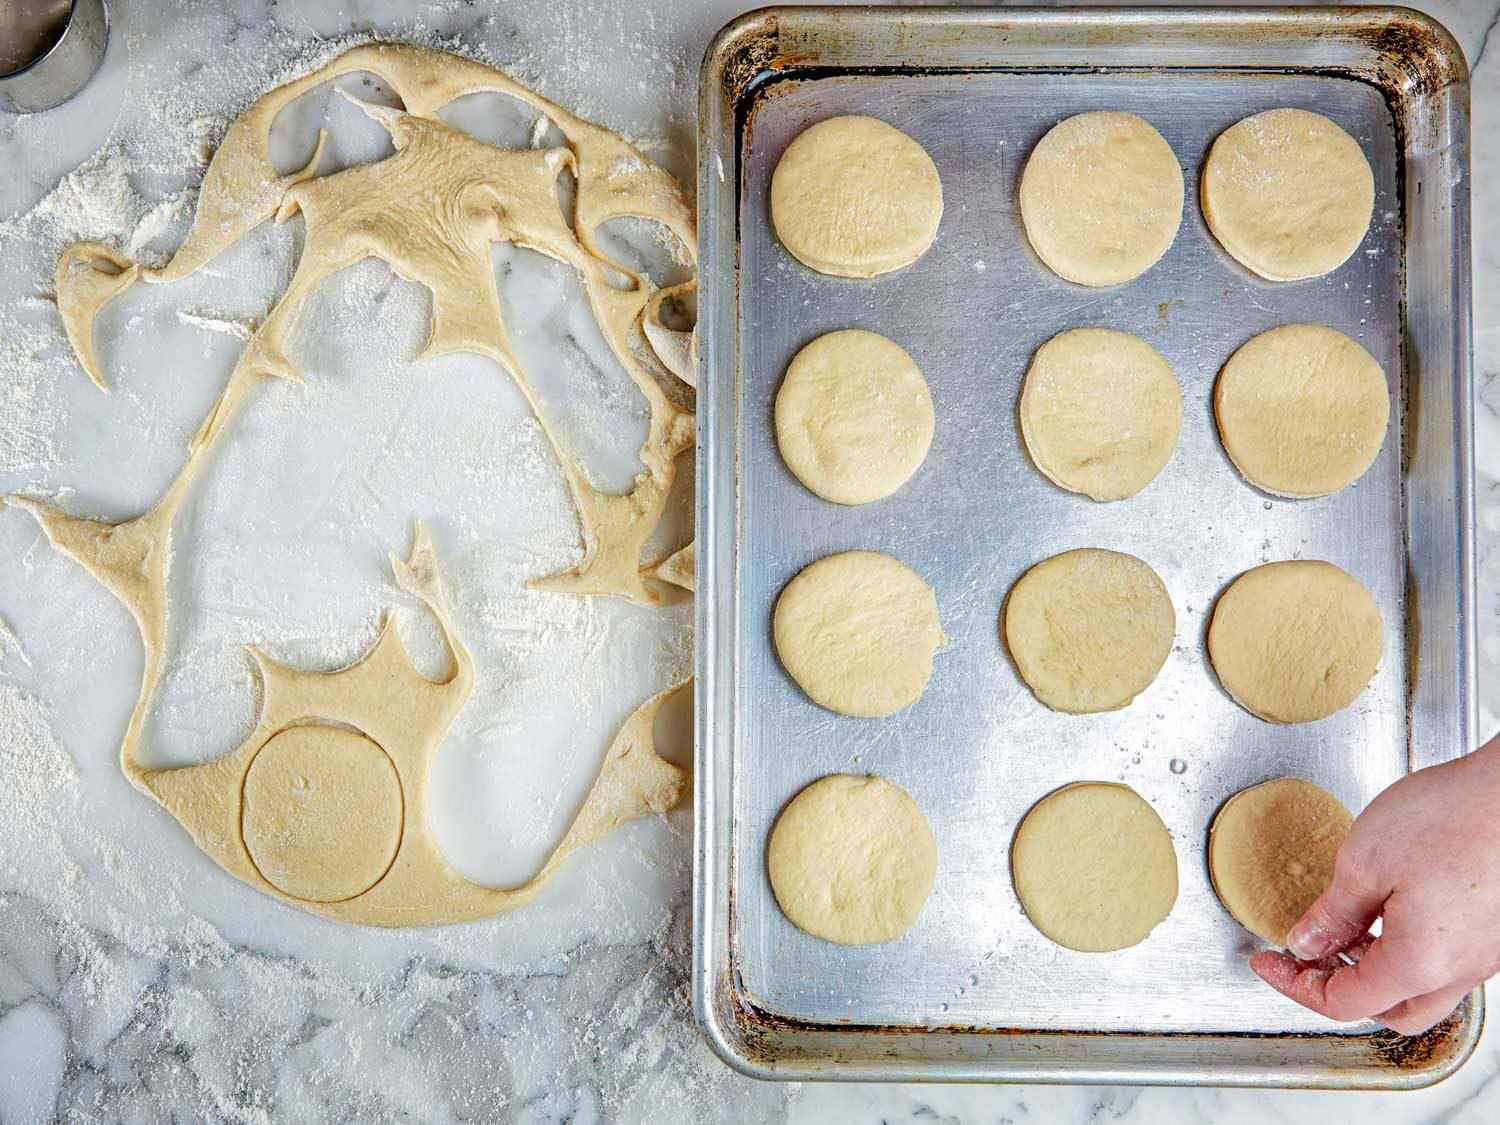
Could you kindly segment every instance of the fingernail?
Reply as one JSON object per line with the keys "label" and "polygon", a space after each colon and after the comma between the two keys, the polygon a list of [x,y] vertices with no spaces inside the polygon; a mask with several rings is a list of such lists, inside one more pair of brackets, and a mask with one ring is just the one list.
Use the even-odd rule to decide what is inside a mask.
{"label": "fingernail", "polygon": [[1297,958],[1304,961],[1318,961],[1330,955],[1336,946],[1332,938],[1324,929],[1309,921],[1302,921],[1295,925],[1287,937],[1287,948]]}

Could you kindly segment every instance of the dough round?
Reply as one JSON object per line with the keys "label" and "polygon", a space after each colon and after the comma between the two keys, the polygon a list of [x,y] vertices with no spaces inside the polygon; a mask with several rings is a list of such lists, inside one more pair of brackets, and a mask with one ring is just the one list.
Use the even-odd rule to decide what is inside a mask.
{"label": "dough round", "polygon": [[257,869],[268,882],[288,896],[312,902],[335,902],[360,895],[380,881],[395,858],[403,828],[403,796],[394,764],[374,741],[346,729],[322,725],[293,726],[273,736],[255,755],[245,775],[241,827],[244,842]]}
{"label": "dough round", "polygon": [[1366,687],[1378,668],[1384,642],[1382,617],[1374,599],[1359,581],[1335,565],[1320,561],[1284,561],[1259,566],[1241,575],[1219,596],[1208,631],[1208,650],[1214,669],[1226,691],[1241,705],[1262,719],[1278,723],[1306,722],[1324,718],[1350,705]]}
{"label": "dough round", "polygon": [[885,942],[900,937],[914,923],[933,887],[938,849],[928,821],[913,799],[899,786],[874,776],[831,775],[817,780],[797,794],[778,817],[766,849],[769,879],[780,907],[792,923],[813,936],[845,945]]}
{"label": "dough round", "polygon": [[1020,401],[1020,428],[1029,453],[1041,472],[1060,487],[1104,502],[1134,495],[1158,475],[1175,450],[1182,417],[1182,396],[1171,366],[1153,347],[1129,333],[1099,328],[1085,328],[1061,332],[1038,349],[1027,372]]}
{"label": "dough round", "polygon": [[1310,497],[1331,494],[1356,481],[1372,464],[1383,444],[1390,409],[1387,382],[1379,363],[1358,343],[1335,330],[1316,324],[1291,324],[1262,333],[1242,345],[1223,368],[1215,388],[1214,405],[1221,440],[1231,460],[1247,480],[1266,491],[1289,497]]}
{"label": "dough round", "polygon": [[942,185],[935,165],[920,144],[885,122],[866,116],[842,116],[825,120],[806,129],[788,145],[772,176],[770,199],[772,223],[779,239],[794,257],[817,272],[844,277],[868,278],[904,267],[917,260],[934,241],[943,210]]}
{"label": "dough round", "polygon": [[1231,126],[1213,142],[1201,176],[1201,204],[1208,227],[1225,250],[1245,267],[1270,280],[1285,281],[1323,276],[1346,261],[1363,240],[1370,224],[1374,200],[1374,181],[1370,165],[1356,140],[1328,118],[1301,109],[1285,108],[1258,113]]}
{"label": "dough round", "polygon": [[1214,818],[1209,839],[1209,870],[1215,890],[1227,910],[1242,926],[1269,943],[1284,946],[1287,932],[1332,880],[1335,857],[1354,820],[1335,797],[1309,782],[1295,778],[1279,778],[1245,789],[1230,798]]}
{"label": "dough round", "polygon": [[884,717],[917,701],[931,677],[934,653],[944,643],[934,591],[913,570],[883,553],[853,550],[821,559],[801,571],[780,593],[773,615],[774,646],[785,669],[814,702],[841,714],[863,717]]}
{"label": "dough round", "polygon": [[775,425],[779,449],[787,465],[805,486],[824,499],[847,505],[863,504],[889,496],[903,485],[922,463],[930,447],[934,426],[933,404],[920,368],[901,347],[874,332],[844,329],[827,334],[804,346],[793,359],[775,401]]}
{"label": "dough round", "polygon": [[1043,703],[1055,710],[1078,714],[1117,710],[1127,705],[1154,680],[1171,650],[1175,633],[1175,613],[1166,587],[1148,564],[1128,554],[1093,548],[1068,551],[1036,564],[1014,585],[1005,603],[1004,622],[1005,640],[1024,680]]}
{"label": "dough round", "polygon": [[1047,266],[1068,281],[1095,287],[1122,283],[1137,277],[1157,262],[1171,245],[1180,226],[1184,197],[1183,173],[1169,144],[1147,121],[1128,112],[1100,111],[1072,116],[1053,127],[1035,146],[1022,173],[1019,195],[1022,221],[1032,247]]}
{"label": "dough round", "polygon": [[1012,849],[1012,874],[1017,893],[1029,919],[1047,938],[1067,948],[1084,952],[1104,952],[1130,947],[1144,940],[1174,907],[1178,889],[1177,863],[1169,831],[1155,810],[1128,786],[1086,781],[1069,785],[1045,797],[1027,813],[1016,833]]}

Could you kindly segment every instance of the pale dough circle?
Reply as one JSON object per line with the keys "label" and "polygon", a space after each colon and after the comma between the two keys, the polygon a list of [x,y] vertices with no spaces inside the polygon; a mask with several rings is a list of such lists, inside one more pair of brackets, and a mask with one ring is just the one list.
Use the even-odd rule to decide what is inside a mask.
{"label": "pale dough circle", "polygon": [[1337,268],[1352,255],[1368,231],[1374,204],[1374,178],[1368,161],[1356,140],[1328,118],[1301,109],[1283,108],[1252,115],[1229,128],[1214,141],[1203,169],[1200,193],[1204,217],[1213,235],[1231,256],[1258,275],[1277,282],[1322,276]]}
{"label": "pale dough circle", "polygon": [[1263,940],[1279,946],[1284,945],[1287,932],[1332,881],[1336,853],[1352,826],[1353,817],[1335,797],[1315,785],[1297,778],[1278,778],[1235,793],[1218,812],[1211,827],[1208,858],[1212,883],[1223,905],[1240,924]]}
{"label": "pale dough circle", "polygon": [[1107,550],[1089,548],[1067,551],[1035,565],[1012,587],[1004,608],[1005,641],[1023,679],[1042,702],[1055,710],[1078,714],[1122,709],[1154,680],[1171,650],[1175,633],[1175,613],[1166,588],[1152,568],[1135,556]]}
{"label": "pale dough circle", "polygon": [[776,821],[767,848],[767,871],[777,902],[790,921],[805,932],[834,943],[850,945],[886,942],[902,936],[915,922],[934,885],[938,849],[928,821],[913,799],[899,786],[875,776],[830,775],[808,785],[789,802]]}
{"label": "pale dough circle", "polygon": [[1033,148],[1022,174],[1019,193],[1021,217],[1030,244],[1045,264],[1065,280],[1094,287],[1116,285],[1137,277],[1157,262],[1172,244],[1180,225],[1185,195],[1182,171],[1170,146],[1155,128],[1137,115],[1115,111],[1096,111],[1069,117],[1053,127]]}
{"label": "pale dough circle", "polygon": [[850,329],[827,333],[803,347],[792,360],[775,402],[774,418],[778,445],[786,464],[806,487],[825,499],[850,506],[888,497],[910,478],[928,454],[934,430],[934,409],[926,382],[916,363],[900,346],[874,332]]}
{"label": "pale dough circle", "polygon": [[1266,491],[1289,497],[1316,497],[1336,492],[1357,480],[1371,466],[1384,441],[1389,415],[1389,392],[1382,367],[1361,345],[1338,331],[1316,324],[1291,324],[1272,329],[1247,341],[1229,358],[1216,383],[1214,406],[1220,438],[1229,457],[1245,478]]}
{"label": "pale dough circle", "polygon": [[785,248],[802,263],[823,274],[866,279],[916,262],[934,241],[943,211],[943,192],[937,169],[923,147],[900,130],[868,116],[842,116],[821,121],[800,133],[783,153],[771,178],[770,205],[773,227]]}
{"label": "pale dough circle", "polygon": [[934,591],[911,569],[888,555],[870,551],[853,551],[829,556],[810,565],[789,582],[779,597],[773,615],[773,635],[777,654],[789,674],[815,703],[841,714],[863,717],[884,717],[917,701],[931,678],[934,652],[944,643]]}
{"label": "pale dough circle", "polygon": [[311,902],[334,902],[358,896],[380,881],[396,856],[403,828],[403,798],[398,775],[387,754],[369,738],[345,729],[320,724],[291,727],[272,737],[254,756],[244,778],[242,824],[243,841],[262,877],[286,895]]}
{"label": "pale dough circle", "polygon": [[1043,344],[1034,355],[1023,385],[1019,411],[1022,436],[1037,468],[1058,486],[1105,502],[1134,495],[1152,481],[1167,463],[1176,447],[1182,416],[1182,396],[1172,368],[1152,346],[1128,333],[1100,327],[1064,331]]}
{"label": "pale dough circle", "polygon": [[1378,669],[1384,643],[1382,615],[1372,596],[1357,579],[1328,562],[1296,560],[1266,564],[1245,572],[1224,591],[1214,609],[1206,643],[1214,669],[1227,693],[1259,718],[1278,723],[1308,722],[1326,717],[1352,704]]}
{"label": "pale dough circle", "polygon": [[1169,831],[1152,806],[1127,786],[1098,781],[1071,784],[1045,797],[1028,812],[1016,832],[1011,855],[1013,882],[1028,919],[1048,938],[1061,946],[1083,952],[1105,952],[1137,945],[1172,911],[1178,892],[1177,862]]}

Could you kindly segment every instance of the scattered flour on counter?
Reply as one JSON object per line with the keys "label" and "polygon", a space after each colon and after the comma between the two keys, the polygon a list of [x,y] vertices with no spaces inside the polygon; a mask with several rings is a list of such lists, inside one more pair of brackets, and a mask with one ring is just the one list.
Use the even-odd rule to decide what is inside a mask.
{"label": "scattered flour on counter", "polygon": [[0,802],[10,810],[8,815],[35,816],[42,802],[53,793],[77,782],[77,773],[72,758],[53,734],[46,704],[13,684],[0,682]]}

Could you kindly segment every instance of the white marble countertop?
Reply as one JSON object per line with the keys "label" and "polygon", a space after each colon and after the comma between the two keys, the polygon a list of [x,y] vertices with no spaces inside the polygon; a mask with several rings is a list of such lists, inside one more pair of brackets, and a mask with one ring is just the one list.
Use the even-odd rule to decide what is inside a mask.
{"label": "white marble countertop", "polygon": [[[1384,1096],[1222,1090],[758,1084],[728,1071],[699,1039],[687,999],[691,818],[684,812],[636,823],[580,856],[535,904],[505,918],[433,931],[377,931],[335,925],[273,903],[213,868],[171,820],[127,785],[113,757],[140,671],[139,641],[125,611],[73,564],[53,554],[24,514],[0,511],[0,614],[16,641],[0,636],[0,1122],[300,1120],[1167,1122],[1354,1119],[1487,1122],[1500,1116],[1500,1032],[1453,1078],[1430,1091]],[[446,744],[437,782],[444,851],[471,877],[509,884],[522,878],[561,831],[613,728],[640,698],[684,674],[692,653],[686,604],[656,611],[519,594],[521,577],[563,564],[577,548],[565,494],[517,395],[480,362],[452,358],[413,372],[427,312],[419,296],[373,263],[332,282],[300,344],[310,384],[266,394],[189,507],[173,556],[194,560],[173,575],[174,664],[149,740],[159,762],[206,760],[234,746],[252,721],[252,680],[238,645],[254,640],[285,660],[336,668],[369,645],[379,609],[391,606],[419,661],[438,659],[429,626],[387,579],[385,553],[404,551],[413,515],[428,519],[451,565],[461,628],[473,629],[482,684]],[[326,38],[355,34],[460,42],[570,107],[628,134],[679,174],[691,174],[695,67],[709,36],[743,4],[687,1],[253,0],[114,0],[115,31],[103,71],[75,102],[39,118],[0,118],[0,249],[0,489],[53,497],[75,510],[124,519],[154,499],[232,364],[239,342],[203,323],[256,315],[283,281],[297,235],[286,229],[255,237],[197,280],[132,296],[101,319],[99,341],[115,392],[100,396],[72,363],[49,295],[56,248],[70,238],[112,236],[140,251],[169,250],[184,230],[203,153],[232,114]],[[1500,728],[1500,44],[1500,0],[1420,2],[1456,34],[1474,66],[1473,174],[1482,734]],[[600,374],[597,408],[565,423],[602,480],[628,479],[643,415]],[[598,356],[575,338],[567,280],[517,257],[509,301],[525,301],[538,354]],[[351,134],[337,155],[356,160],[371,137]]]}

